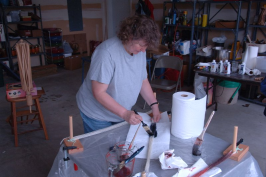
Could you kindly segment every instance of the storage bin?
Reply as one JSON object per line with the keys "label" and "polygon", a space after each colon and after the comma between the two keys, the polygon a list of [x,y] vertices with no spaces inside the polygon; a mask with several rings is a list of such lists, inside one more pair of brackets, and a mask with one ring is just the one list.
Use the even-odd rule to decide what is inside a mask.
{"label": "storage bin", "polygon": [[56,54],[65,52],[64,51],[64,49],[62,48],[54,48],[50,49],[46,49],[46,53],[50,54],[51,53]]}
{"label": "storage bin", "polygon": [[259,70],[263,73],[266,73],[266,56],[259,56],[258,58],[257,56],[256,67],[255,68]]}

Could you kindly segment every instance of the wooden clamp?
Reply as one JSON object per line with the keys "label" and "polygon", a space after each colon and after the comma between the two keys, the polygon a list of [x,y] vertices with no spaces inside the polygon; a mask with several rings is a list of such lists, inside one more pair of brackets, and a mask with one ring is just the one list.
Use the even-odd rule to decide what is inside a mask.
{"label": "wooden clamp", "polygon": [[65,138],[64,141],[65,146],[69,147],[70,146],[74,146],[78,147],[74,149],[69,149],[68,152],[69,154],[73,154],[74,153],[83,151],[83,146],[80,141],[81,140],[73,140],[73,123],[72,116],[69,116],[69,128],[70,134],[69,138]]}
{"label": "wooden clamp", "polygon": [[[241,144],[236,147],[237,140],[238,126],[235,126],[234,129],[233,143],[223,152],[223,155],[227,154],[231,149],[234,152],[232,156],[229,158],[236,161],[240,161],[243,157],[248,151],[249,150],[249,146]],[[236,150],[239,149],[241,150]]]}

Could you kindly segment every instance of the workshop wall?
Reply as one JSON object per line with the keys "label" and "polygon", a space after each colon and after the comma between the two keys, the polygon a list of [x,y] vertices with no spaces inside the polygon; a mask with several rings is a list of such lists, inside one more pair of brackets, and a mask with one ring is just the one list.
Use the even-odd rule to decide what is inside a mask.
{"label": "workshop wall", "polygon": [[105,19],[105,11],[104,0],[82,0],[82,5],[83,27],[83,31],[79,31],[69,32],[69,26],[67,6],[67,0],[56,0],[58,1],[50,0],[32,0],[34,4],[40,4],[41,6],[43,26],[45,28],[61,28],[64,35],[75,34],[86,33],[87,45],[87,50],[89,54],[89,40],[103,40],[104,32],[104,27],[106,22]]}

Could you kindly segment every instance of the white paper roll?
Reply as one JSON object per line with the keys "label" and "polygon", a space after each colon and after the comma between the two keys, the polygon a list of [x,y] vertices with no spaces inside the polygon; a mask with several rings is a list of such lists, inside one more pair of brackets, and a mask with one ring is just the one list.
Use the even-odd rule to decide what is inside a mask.
{"label": "white paper roll", "polygon": [[244,61],[246,63],[246,67],[250,69],[255,69],[256,65],[256,59],[258,55],[258,49],[260,49],[256,46],[248,46],[248,47],[245,54]]}
{"label": "white paper roll", "polygon": [[205,116],[206,108],[206,96],[199,100],[195,100],[195,96],[193,93],[187,92],[177,92],[173,94],[172,103],[172,116],[171,133],[176,137],[183,139],[187,139],[199,136],[203,129]]}

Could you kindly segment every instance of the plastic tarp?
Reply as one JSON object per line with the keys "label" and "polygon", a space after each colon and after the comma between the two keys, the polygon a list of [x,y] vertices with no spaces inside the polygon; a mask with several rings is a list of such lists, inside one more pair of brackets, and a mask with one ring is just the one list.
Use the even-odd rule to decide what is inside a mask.
{"label": "plastic tarp", "polygon": [[[51,177],[65,177],[69,176],[90,177],[107,177],[108,173],[107,164],[105,160],[105,156],[108,151],[110,143],[110,139],[108,138],[108,134],[113,133],[119,137],[121,141],[126,140],[127,135],[130,125],[124,122],[114,125],[105,129],[100,130],[75,137],[73,138],[80,139],[85,151],[73,154],[68,154],[69,159],[67,162],[67,166],[65,166],[64,158],[63,145],[61,146],[48,176]],[[175,149],[175,157],[179,156],[187,163],[189,167],[195,163],[200,157],[209,165],[213,163],[221,157],[223,151],[231,144],[221,139],[206,133],[201,148],[202,156],[192,156],[192,148],[196,138],[188,139],[180,139],[171,135],[170,140],[170,149]],[[257,162],[249,152],[244,156],[240,162],[228,159],[218,165],[218,166],[223,172],[215,176],[232,177],[264,177]],[[153,160],[151,160],[150,171],[154,173],[159,177],[170,177],[177,173],[178,169],[162,170],[158,159]],[[134,166],[133,175],[140,172],[144,171],[146,159],[139,159],[137,158]],[[75,172],[74,163],[77,165],[78,169]]]}

